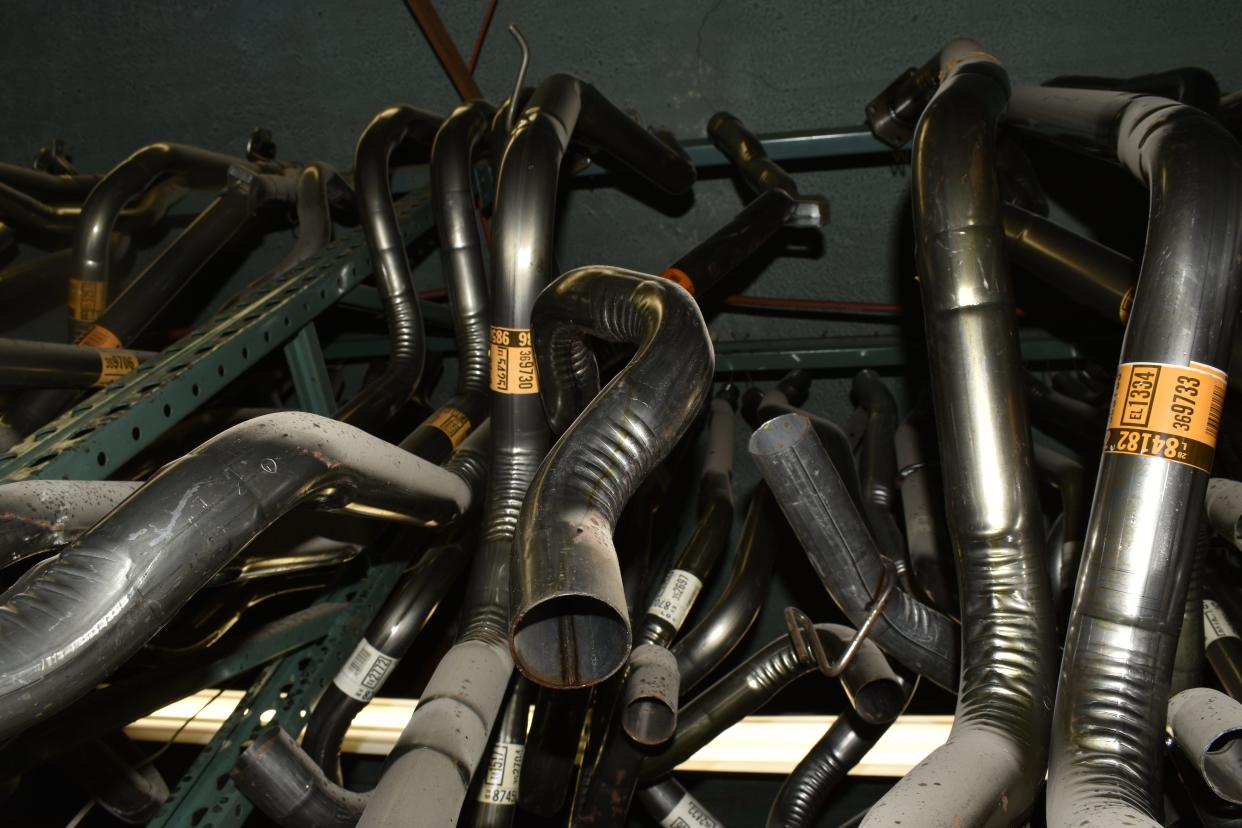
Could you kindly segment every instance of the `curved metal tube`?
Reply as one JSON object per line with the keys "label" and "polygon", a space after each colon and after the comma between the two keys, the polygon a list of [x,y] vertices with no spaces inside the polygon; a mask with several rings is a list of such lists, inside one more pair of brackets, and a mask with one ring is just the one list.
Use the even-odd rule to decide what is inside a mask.
{"label": "curved metal tube", "polygon": [[354,828],[367,802],[367,794],[351,792],[333,783],[325,774],[297,745],[293,738],[279,726],[272,726],[261,733],[249,748],[242,753],[230,774],[237,787],[256,807],[277,824],[289,828]]}
{"label": "curved metal tube", "polygon": [[858,470],[862,512],[879,547],[887,552],[908,592],[919,595],[910,574],[911,566],[905,538],[896,521],[893,510],[897,500],[897,461],[894,441],[897,427],[897,404],[890,389],[874,371],[866,369],[857,374],[852,381],[850,395],[855,405],[864,412],[865,425],[859,449]]}
{"label": "curved metal tube", "polygon": [[66,705],[100,681],[154,635],[182,605],[261,530],[297,504],[307,502],[366,515],[436,525],[452,521],[470,505],[470,490],[459,477],[401,452],[346,425],[309,414],[289,412],[260,417],[226,431],[164,469],[36,575],[8,593],[0,612],[0,738],[10,737]]}
{"label": "curved metal tube", "polygon": [[[1101,463],[1058,686],[1049,777],[1048,816],[1050,826],[1072,825],[1088,818],[1094,826],[1156,825],[1161,777],[1160,752],[1171,669],[1184,607],[1187,579],[1208,472],[1184,463],[1105,450]],[[1122,348],[1121,363],[1226,365],[1238,298],[1242,242],[1242,149],[1218,123],[1200,111],[1162,99],[1132,94],[1025,87],[1014,92],[1008,118],[1016,128],[1095,154],[1115,158],[1150,189],[1151,198],[1146,246],[1134,306]]]}
{"label": "curved metal tube", "polygon": [[191,146],[171,143],[155,143],[138,150],[107,173],[92,190],[83,205],[73,244],[76,263],[74,279],[81,283],[78,289],[89,296],[91,303],[80,306],[83,312],[71,317],[71,336],[77,338],[94,319],[89,308],[101,311],[108,305],[109,264],[110,260],[109,245],[117,219],[128,202],[162,177],[172,174],[184,175],[187,184],[194,186],[219,187],[224,185],[230,167],[255,172],[257,167],[241,159]]}
{"label": "curved metal tube", "polygon": [[1047,87],[1060,87],[1084,90],[1106,90],[1137,93],[1171,99],[1200,109],[1209,114],[1215,114],[1221,98],[1221,92],[1218,82],[1212,73],[1202,68],[1193,66],[1172,69],[1125,78],[1073,75],[1058,76],[1041,84]]}
{"label": "curved metal tube", "polygon": [[371,430],[386,422],[410,399],[422,376],[425,354],[424,331],[405,246],[391,193],[390,157],[406,142],[430,147],[441,122],[440,117],[406,106],[393,106],[378,114],[361,134],[355,152],[354,171],[359,217],[373,262],[377,286],[383,301],[389,339],[389,357],[383,373],[371,382],[335,415],[337,419]]}
{"label": "curved metal tube", "polygon": [[[681,708],[676,737],[665,750],[648,758],[642,767],[643,780],[654,780],[670,772],[728,727],[767,703],[794,681],[817,670],[813,659],[802,660],[788,636],[780,636]],[[869,639],[865,638],[840,679],[853,706],[863,720],[874,723],[892,721],[904,709],[907,695],[905,685],[892,669],[878,647]],[[854,636],[854,629],[834,624],[815,624],[815,631],[828,652],[836,658]]]}
{"label": "curved metal tube", "polygon": [[50,202],[79,201],[87,196],[100,180],[99,175],[73,173],[57,174],[35,168],[0,162],[0,183],[17,189],[33,196]]}
{"label": "curved metal tube", "polygon": [[[520,518],[513,556],[511,646],[517,667],[531,680],[549,686],[587,686],[604,680],[624,664],[630,648],[629,616],[612,536],[618,515],[639,483],[686,431],[710,390],[715,356],[700,310],[687,292],[666,280],[614,268],[594,267],[567,272],[540,295],[532,314],[534,343],[549,421],[556,431],[569,427],[538,469]],[[598,371],[584,341],[587,335],[638,346],[632,361],[597,395]]]}
{"label": "curved metal tube", "polygon": [[[675,193],[691,187],[695,171],[691,164],[616,108],[591,86],[567,75],[554,75],[545,80],[529,99],[509,135],[498,177],[493,222],[493,250],[492,335],[505,341],[511,335],[519,346],[508,353],[522,355],[521,336],[531,328],[531,312],[537,295],[555,272],[553,236],[559,173],[571,136],[576,135],[602,148],[662,188]],[[513,540],[526,491],[548,447],[548,429],[535,387],[502,387],[493,380],[492,417],[494,440],[493,478],[485,520],[485,541],[509,545]]]}
{"label": "curved metal tube", "polygon": [[403,448],[437,462],[486,418],[489,412],[490,339],[488,329],[488,287],[475,209],[473,156],[482,146],[496,109],[484,101],[469,101],[453,110],[438,130],[431,151],[431,185],[440,256],[459,359],[456,394],[401,444]]}
{"label": "curved metal tube", "polygon": [[0,568],[37,554],[65,546],[95,524],[140,487],[141,483],[125,481],[79,481],[31,480],[0,484]]}
{"label": "curved metal tube", "polygon": [[859,763],[888,729],[891,722],[867,723],[848,711],[838,715],[832,725],[799,763],[783,783],[767,817],[767,828],[809,828],[814,825],[828,798],[853,767]]}
{"label": "curved metal tube", "polygon": [[[315,705],[302,740],[302,750],[332,779],[340,779],[339,758],[341,746],[349,726],[408,650],[434,613],[451,586],[463,572],[469,559],[461,545],[454,543],[431,547],[413,568],[406,573],[380,611],[371,622],[351,657]],[[351,663],[360,655],[379,677],[362,686]]]}
{"label": "curved metal tube", "polygon": [[864,508],[852,443],[845,431],[833,421],[805,410],[791,403],[786,387],[781,384],[770,389],[762,395],[758,405],[757,412],[760,423],[788,414],[797,414],[806,418],[811,424],[838,474],[842,479],[853,503],[859,509]]}
{"label": "curved metal tube", "polygon": [[1207,688],[1195,688],[1178,693],[1169,702],[1168,721],[1173,740],[1187,760],[1198,772],[1215,795],[1235,805],[1242,805],[1242,704],[1220,692]]}
{"label": "curved metal tube", "polygon": [[128,343],[144,331],[156,316],[227,243],[252,220],[260,206],[271,201],[292,202],[296,197],[296,182],[288,175],[234,175],[221,192],[146,268],[127,283],[125,287],[87,327],[79,340],[86,343],[103,336],[106,341]]}
{"label": "curved metal tube", "polygon": [[678,661],[681,695],[686,695],[715,669],[742,640],[758,616],[767,593],[774,566],[774,556],[768,550],[775,549],[777,521],[781,520],[777,503],[766,485],[760,483],[751,500],[744,525],[733,557],[729,581],[717,602],[703,619],[685,634],[672,649]]}
{"label": "curved metal tube", "polygon": [[1022,364],[1011,288],[1007,275],[994,159],[997,127],[1009,94],[1008,76],[998,62],[973,41],[951,42],[939,55],[941,82],[918,122],[913,143],[912,201],[950,533],[957,558],[961,590],[962,660],[958,703],[949,741],[903,778],[870,812],[863,824],[869,828],[902,824],[997,826],[1021,824],[1031,809],[1044,772],[1055,654],[1054,624],[1022,386]]}
{"label": "curved metal tube", "polygon": [[[797,414],[786,414],[764,423],[750,438],[750,453],[776,498],[827,592],[852,622],[860,626],[865,622],[885,576],[884,560],[860,514],[854,508],[842,482],[808,420]],[[893,590],[869,637],[901,663],[949,690],[957,687],[958,631],[952,620],[899,589]]]}
{"label": "curved metal tube", "polygon": [[[0,183],[0,215],[7,224],[35,231],[55,233],[67,233],[76,231],[84,209],[77,206],[61,206],[48,204],[16,188]],[[181,180],[172,177],[148,189],[133,205],[122,208],[115,218],[114,229],[130,233],[146,231],[158,225],[169,211],[189,190]]]}

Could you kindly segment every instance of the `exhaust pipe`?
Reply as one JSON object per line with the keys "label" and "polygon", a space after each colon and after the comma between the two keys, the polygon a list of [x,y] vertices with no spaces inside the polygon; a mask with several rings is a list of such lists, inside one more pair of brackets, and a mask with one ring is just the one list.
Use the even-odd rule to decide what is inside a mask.
{"label": "exhaust pipe", "polygon": [[394,106],[383,111],[372,120],[360,137],[355,152],[355,183],[360,219],[374,265],[377,286],[383,301],[389,337],[390,352],[385,371],[335,414],[336,418],[371,431],[388,422],[408,400],[421,380],[425,356],[423,323],[413,286],[408,258],[391,193],[390,158],[406,142],[430,148],[441,122],[439,117],[405,106]]}
{"label": "exhaust pipe", "polygon": [[6,592],[0,612],[0,738],[9,738],[60,709],[104,679],[155,634],[174,614],[261,530],[299,503],[314,502],[322,507],[434,526],[452,521],[470,506],[470,490],[462,479],[343,424],[313,415],[289,412],[260,417],[226,431],[163,470],[51,562]]}
{"label": "exhaust pipe", "polygon": [[957,710],[948,742],[899,782],[866,816],[864,828],[898,825],[1008,826],[1022,823],[1031,810],[1044,772],[1054,656],[1053,617],[1022,381],[1023,375],[1011,288],[1007,276],[995,161],[996,130],[1009,96],[1009,81],[1002,66],[973,41],[958,39],[937,56],[939,84],[918,121],[913,140],[912,194],[919,263],[950,532],[956,553],[961,591],[962,659]]}
{"label": "exhaust pipe", "polygon": [[532,305],[553,267],[552,241],[559,169],[575,126],[619,160],[671,190],[686,189],[693,181],[693,167],[605,100],[592,86],[559,74],[541,84],[510,134],[499,176],[493,230],[495,272],[490,333],[493,449],[492,476],[485,509],[482,547],[471,574],[463,633],[432,676],[431,685],[445,697],[419,707],[397,743],[396,759],[383,776],[359,824],[365,828],[414,824],[455,825],[469,782],[482,757],[514,665],[505,641],[509,619],[510,551],[526,490],[547,446],[547,428],[540,408],[530,328]]}
{"label": "exhaust pipe", "polygon": [[[626,662],[631,642],[629,615],[612,535],[618,515],[639,483],[684,434],[710,390],[715,358],[706,325],[691,295],[666,280],[613,268],[595,267],[570,271],[542,293],[533,311],[534,341],[548,418],[554,430],[566,432],[540,466],[521,514],[513,555],[511,646],[517,667],[532,681],[550,687],[588,687],[609,677]],[[598,370],[585,341],[586,335],[639,346],[633,360],[598,394]]]}
{"label": "exhaust pipe", "polygon": [[[799,650],[787,635],[777,639],[683,706],[675,737],[665,750],[648,758],[642,769],[642,779],[655,780],[671,772],[720,733],[770,701],[796,680],[819,670],[815,660]],[[864,721],[878,723],[894,720],[906,705],[907,685],[894,671],[878,647],[868,638],[863,640],[839,679],[853,708]],[[832,658],[837,659],[855,637],[854,629],[834,624],[814,624],[814,630],[825,650]]]}
{"label": "exhaust pipe", "polygon": [[1196,530],[1210,471],[1226,374],[1217,367],[1226,364],[1238,300],[1242,239],[1242,149],[1218,123],[1198,110],[1163,99],[1134,94],[1025,87],[1014,92],[1008,118],[1015,128],[1093,154],[1116,159],[1152,191],[1148,235],[1135,300],[1122,350],[1118,381],[1090,519],[1058,687],[1049,777],[1048,816],[1050,826],[1066,826],[1088,820],[1094,825],[1156,825],[1161,789],[1160,743]]}
{"label": "exhaust pipe", "polygon": [[[764,423],[751,437],[749,452],[798,537],[807,556],[829,595],[853,623],[861,627],[869,617],[887,572],[883,557],[808,419],[796,414],[786,414]],[[952,620],[900,589],[893,589],[869,635],[879,646],[903,664],[949,690],[957,687],[958,631]]]}
{"label": "exhaust pipe", "polygon": [[403,449],[438,463],[487,418],[490,409],[489,382],[488,286],[476,218],[472,161],[486,135],[495,108],[483,101],[470,101],[456,108],[437,131],[431,152],[431,188],[441,260],[459,358],[457,386],[454,396],[400,444]]}
{"label": "exhaust pipe", "polygon": [[41,553],[57,550],[69,544],[141,487],[141,483],[126,481],[83,481],[30,480],[0,484],[0,569]]}
{"label": "exhaust pipe", "polygon": [[165,176],[179,175],[191,186],[215,188],[223,186],[231,168],[257,173],[261,168],[239,158],[190,146],[171,143],[156,143],[138,150],[104,176],[92,190],[83,205],[74,240],[76,274],[70,280],[70,337],[75,341],[84,334],[95,319],[109,305],[110,261],[110,241],[118,218],[128,202]]}

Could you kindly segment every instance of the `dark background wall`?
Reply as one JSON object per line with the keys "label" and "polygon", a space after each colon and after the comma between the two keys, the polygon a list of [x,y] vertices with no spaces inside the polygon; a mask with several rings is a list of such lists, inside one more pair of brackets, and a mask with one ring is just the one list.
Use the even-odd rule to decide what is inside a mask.
{"label": "dark background wall", "polygon": [[[710,114],[728,108],[759,133],[858,124],[865,104],[903,68],[921,63],[953,36],[977,38],[1004,62],[1015,83],[1035,83],[1057,74],[1128,75],[1193,63],[1215,72],[1224,91],[1242,86],[1242,53],[1237,48],[1242,6],[1234,3],[1078,2],[999,3],[994,0],[943,0],[935,3],[777,2],[754,0],[632,0],[628,2],[501,0],[475,76],[486,95],[498,100],[510,89],[518,53],[504,26],[517,23],[531,43],[530,81],[565,70],[592,82],[619,105],[684,138],[701,137]],[[249,131],[260,124],[274,129],[281,157],[350,167],[355,138],[378,111],[397,102],[445,113],[457,102],[452,88],[400,0],[306,3],[289,0],[140,3],[131,0],[51,6],[32,0],[7,0],[0,11],[0,64],[6,84],[0,99],[0,160],[25,163],[52,137],[65,138],[81,170],[102,172],[144,143],[168,139],[241,154]],[[791,236],[787,255],[772,256],[731,287],[760,295],[917,302],[910,266],[907,168],[881,157],[864,164],[822,163],[798,168],[800,188],[829,196],[833,213],[820,242]],[[693,200],[652,204],[613,188],[576,188],[567,200],[558,237],[561,268],[602,262],[654,272],[728,219],[743,203],[731,178],[716,174],[697,183]],[[710,322],[718,340],[892,333],[896,326],[880,321],[717,314]],[[709,803],[737,824],[759,824],[773,790],[769,780],[705,785]],[[808,594],[809,573],[794,550],[781,550],[790,561],[756,638],[759,643],[778,633],[780,607]],[[461,52],[469,56],[487,0],[440,0],[438,7]],[[846,374],[817,380],[810,407],[840,418],[849,410]],[[423,289],[439,284],[435,256],[417,268],[416,280]],[[739,434],[739,493],[755,481]],[[62,330],[40,317],[22,332],[51,335]],[[0,309],[0,328],[28,318],[23,309]]]}

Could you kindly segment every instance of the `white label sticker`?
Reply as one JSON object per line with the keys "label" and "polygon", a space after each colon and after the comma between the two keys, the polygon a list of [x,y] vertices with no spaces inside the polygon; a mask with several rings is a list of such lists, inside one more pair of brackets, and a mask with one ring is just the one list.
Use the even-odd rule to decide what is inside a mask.
{"label": "white label sticker", "polygon": [[673,568],[667,575],[656,598],[647,612],[660,618],[679,631],[702,587],[702,582],[692,573]]}
{"label": "white label sticker", "polygon": [[659,822],[663,828],[717,828],[720,824],[716,818],[710,814],[704,806],[687,792],[670,813]]}
{"label": "white label sticker", "polygon": [[363,639],[359,643],[350,658],[334,678],[334,684],[345,694],[359,701],[367,702],[372,699],[397,661],[394,657],[383,654]]}
{"label": "white label sticker", "polygon": [[1209,645],[1218,639],[1228,637],[1239,638],[1238,634],[1229,622],[1224,612],[1218,603],[1208,599],[1204,599],[1203,606],[1205,646]]}
{"label": "white label sticker", "polygon": [[484,772],[484,778],[477,800],[482,803],[517,806],[519,785],[524,746],[521,744],[498,742],[494,745]]}

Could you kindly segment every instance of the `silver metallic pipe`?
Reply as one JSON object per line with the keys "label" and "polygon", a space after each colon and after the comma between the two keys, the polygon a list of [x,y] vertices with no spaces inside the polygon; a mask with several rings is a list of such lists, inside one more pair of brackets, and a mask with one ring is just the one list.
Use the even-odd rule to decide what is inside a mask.
{"label": "silver metallic pipe", "polygon": [[900,781],[868,814],[863,826],[926,825],[975,828],[1024,824],[1044,774],[1054,663],[1053,614],[1043,548],[1043,527],[1033,470],[1014,305],[1007,269],[994,159],[997,127],[1009,94],[1008,77],[1000,64],[973,41],[957,40],[944,47],[939,56],[941,82],[918,122],[913,143],[912,199],[949,527],[958,563],[961,609],[962,662],[956,716],[948,741]]}
{"label": "silver metallic pipe", "polygon": [[1242,265],[1242,148],[1216,121],[1198,110],[1163,99],[1128,93],[1023,87],[1015,91],[1007,118],[1018,130],[1118,161],[1151,190],[1148,233],[1133,309],[1122,348],[1118,386],[1092,508],[1058,686],[1048,790],[1048,825],[1155,826],[1161,805],[1161,748],[1171,671],[1181,622],[1196,530],[1209,475],[1225,375],[1218,367],[1227,364]]}
{"label": "silver metallic pipe", "polygon": [[425,338],[420,307],[414,288],[406,247],[392,197],[390,159],[404,145],[430,147],[441,122],[439,117],[408,106],[398,105],[386,109],[377,115],[362,133],[355,150],[354,171],[360,221],[374,264],[376,284],[382,297],[389,338],[390,353],[383,373],[367,384],[362,391],[336,413],[336,418],[372,431],[389,421],[408,401],[420,382],[425,362]]}
{"label": "silver metallic pipe", "polygon": [[[706,325],[695,301],[684,289],[665,279],[599,265],[568,272],[542,292],[532,312],[535,351],[549,423],[564,434],[539,467],[522,510],[513,547],[510,640],[517,667],[532,681],[552,687],[588,686],[604,680],[625,664],[631,645],[630,621],[613,536],[617,517],[641,481],[666,456],[693,421],[711,389],[714,355]],[[638,346],[629,364],[601,391],[594,356],[586,347],[586,336]]]}
{"label": "silver metallic pipe", "polygon": [[133,654],[260,531],[296,505],[308,502],[371,516],[435,525],[451,521],[468,509],[471,494],[464,480],[346,425],[316,415],[288,412],[256,418],[226,431],[164,469],[51,562],[4,594],[0,617],[0,739],[9,738],[82,695]]}

